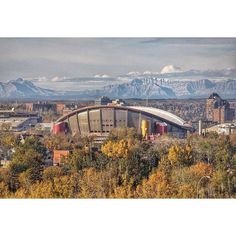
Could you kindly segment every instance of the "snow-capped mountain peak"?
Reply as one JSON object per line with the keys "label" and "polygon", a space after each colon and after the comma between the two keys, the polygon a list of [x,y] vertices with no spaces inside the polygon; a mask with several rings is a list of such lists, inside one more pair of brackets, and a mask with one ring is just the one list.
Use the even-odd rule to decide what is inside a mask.
{"label": "snow-capped mountain peak", "polygon": [[41,97],[56,96],[57,94],[58,93],[52,90],[46,89],[45,89],[35,86],[31,81],[25,80],[21,78],[17,78],[19,79],[8,81],[10,82],[3,83],[5,82],[0,82],[0,98],[30,98]]}

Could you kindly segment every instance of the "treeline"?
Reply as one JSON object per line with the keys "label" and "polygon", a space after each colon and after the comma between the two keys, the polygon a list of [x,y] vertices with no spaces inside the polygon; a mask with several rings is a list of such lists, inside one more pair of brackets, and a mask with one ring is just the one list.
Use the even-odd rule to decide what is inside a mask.
{"label": "treeline", "polygon": [[[154,143],[140,141],[141,137],[132,129],[116,129],[110,135],[99,151],[94,151],[91,147],[92,139],[66,136],[51,136],[40,139],[33,137],[26,138],[23,143],[10,134],[4,133],[0,140],[1,149],[6,151],[14,147],[10,163],[7,168],[0,168],[0,198],[7,198],[198,198],[234,198],[236,194],[236,136],[224,136],[213,134],[203,137],[192,135],[185,140],[179,140],[168,137],[164,137]],[[55,149],[71,149],[72,151],[69,157],[64,159],[61,166],[43,167],[48,150]]]}

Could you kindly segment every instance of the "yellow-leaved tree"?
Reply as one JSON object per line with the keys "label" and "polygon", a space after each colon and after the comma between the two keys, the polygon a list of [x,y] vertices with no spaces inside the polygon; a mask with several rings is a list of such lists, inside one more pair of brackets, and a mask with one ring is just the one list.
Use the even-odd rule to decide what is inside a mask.
{"label": "yellow-leaved tree", "polygon": [[172,191],[171,188],[168,178],[164,172],[158,170],[149,177],[149,179],[145,179],[138,187],[137,185],[136,193],[136,197],[139,198],[167,198],[171,197],[172,193],[170,192]]}
{"label": "yellow-leaved tree", "polygon": [[204,162],[198,162],[197,164],[193,165],[190,167],[190,171],[198,178],[202,177],[203,176],[211,176],[213,173],[213,166],[210,164],[208,164]]}
{"label": "yellow-leaved tree", "polygon": [[124,139],[120,139],[122,140],[115,141],[111,141],[111,140],[104,144],[101,149],[102,153],[106,155],[111,158],[117,158],[128,157],[128,155],[132,150],[135,144],[135,142],[131,139],[126,140]]}
{"label": "yellow-leaved tree", "polygon": [[173,166],[177,165],[181,165],[183,166],[187,165],[187,166],[192,164],[193,163],[192,152],[192,148],[191,146],[187,144],[188,145],[182,145],[174,144],[176,145],[172,145],[169,149],[168,155],[168,159]]}

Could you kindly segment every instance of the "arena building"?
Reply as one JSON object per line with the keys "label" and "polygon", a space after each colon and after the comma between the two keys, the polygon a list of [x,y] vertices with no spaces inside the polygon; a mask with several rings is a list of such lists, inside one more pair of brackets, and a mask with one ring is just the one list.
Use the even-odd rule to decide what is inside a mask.
{"label": "arena building", "polygon": [[179,117],[173,114],[160,109],[149,107],[105,105],[99,105],[95,106],[85,107],[73,111],[59,118],[53,127],[53,133],[56,134],[62,132],[69,132],[73,134],[78,134],[82,136],[95,135],[98,137],[106,137],[113,128],[126,127],[132,127],[136,129],[138,133],[145,137],[152,135],[158,136],[167,133],[183,139],[188,134],[186,133],[193,130],[192,126]]}

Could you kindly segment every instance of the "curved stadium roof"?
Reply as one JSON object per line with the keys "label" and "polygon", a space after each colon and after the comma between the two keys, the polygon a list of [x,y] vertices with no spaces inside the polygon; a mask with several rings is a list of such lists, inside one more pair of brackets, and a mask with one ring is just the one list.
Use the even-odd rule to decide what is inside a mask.
{"label": "curved stadium roof", "polygon": [[180,126],[184,126],[188,125],[183,119],[169,112],[159,109],[150,107],[136,106],[127,106],[130,108],[138,110],[136,111],[141,111],[149,113],[155,116],[157,116],[165,120],[167,120]]}
{"label": "curved stadium roof", "polygon": [[100,105],[96,106],[91,106],[80,108],[69,113],[59,118],[56,122],[60,122],[63,121],[69,117],[76,114],[77,113],[82,112],[87,110],[91,110],[103,108],[111,108],[124,110],[128,110],[136,112],[140,112],[154,116],[159,118],[166,122],[169,122],[176,125],[187,129],[188,129],[192,127],[182,119],[179,117],[169,112],[159,109],[151,107],[135,106],[118,106],[114,105],[110,106],[104,105]]}

